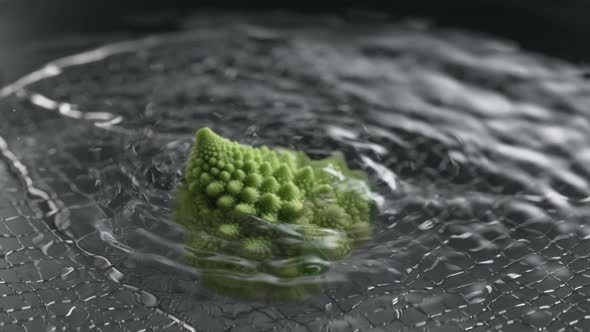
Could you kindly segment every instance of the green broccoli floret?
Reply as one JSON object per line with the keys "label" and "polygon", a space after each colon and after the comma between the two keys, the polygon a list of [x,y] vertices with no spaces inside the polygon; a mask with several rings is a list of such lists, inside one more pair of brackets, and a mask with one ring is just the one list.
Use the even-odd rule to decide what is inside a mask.
{"label": "green broccoli floret", "polygon": [[[250,276],[257,273],[265,273],[280,279],[289,279],[314,275],[327,269],[316,261],[334,261],[342,258],[350,252],[355,244],[371,235],[371,216],[372,204],[369,198],[368,178],[364,172],[349,169],[343,157],[339,154],[320,160],[312,160],[305,153],[284,149],[255,148],[222,138],[208,128],[202,128],[197,132],[185,172],[185,184],[177,193],[176,220],[188,230],[187,246],[191,249],[190,263],[200,268],[216,270],[209,273],[209,284],[218,289],[222,286],[233,293],[242,288],[242,294],[255,292],[256,297],[265,297],[265,293],[298,298],[311,291],[310,284],[299,287],[290,282],[288,286],[266,285],[259,280],[251,281],[251,289],[236,273]],[[291,231],[286,231],[278,225],[291,227]],[[223,257],[233,257],[235,261],[224,260]]]}

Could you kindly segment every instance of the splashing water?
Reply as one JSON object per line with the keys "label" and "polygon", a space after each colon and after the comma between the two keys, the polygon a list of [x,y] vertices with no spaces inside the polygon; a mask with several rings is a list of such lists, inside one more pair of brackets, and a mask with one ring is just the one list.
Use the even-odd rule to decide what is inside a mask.
{"label": "splashing water", "polygon": [[[232,21],[222,26],[202,18],[195,31],[115,44],[57,61],[1,90],[0,150],[6,163],[1,165],[0,242],[2,253],[0,311],[2,326],[80,327],[101,330],[182,329],[193,330],[252,329],[309,330],[493,330],[590,329],[589,220],[590,140],[590,84],[581,76],[582,70],[558,61],[527,54],[506,43],[454,31],[437,32],[420,26],[309,22],[304,25],[240,24]],[[374,238],[326,273],[325,289],[306,302],[268,304],[235,300],[210,291],[200,283],[200,270],[182,263],[184,230],[172,220],[174,190],[180,181],[195,129],[208,125],[225,136],[248,144],[281,146],[302,150],[318,158],[342,151],[351,166],[370,173],[379,207]]]}

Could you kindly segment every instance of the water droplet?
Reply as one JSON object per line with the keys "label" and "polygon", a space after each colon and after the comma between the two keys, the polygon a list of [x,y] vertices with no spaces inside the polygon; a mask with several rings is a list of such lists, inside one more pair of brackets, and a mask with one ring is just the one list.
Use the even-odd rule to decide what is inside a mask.
{"label": "water droplet", "polygon": [[111,265],[109,261],[105,258],[101,256],[94,256],[93,263],[94,267],[98,268],[99,269],[105,269],[109,267]]}
{"label": "water droplet", "polygon": [[108,272],[107,274],[110,279],[117,282],[121,282],[124,276],[121,272],[114,268],[111,268]]}
{"label": "water droplet", "polygon": [[148,307],[153,307],[157,306],[158,302],[158,299],[152,294],[142,290],[138,295],[139,297],[139,301],[144,305]]}

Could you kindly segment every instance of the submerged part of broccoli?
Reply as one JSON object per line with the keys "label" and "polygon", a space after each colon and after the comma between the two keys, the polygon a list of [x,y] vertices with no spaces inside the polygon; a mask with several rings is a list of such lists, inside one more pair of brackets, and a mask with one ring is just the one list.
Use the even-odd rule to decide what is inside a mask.
{"label": "submerged part of broccoli", "polygon": [[[317,275],[327,270],[330,262],[343,258],[350,252],[355,244],[371,235],[371,204],[366,174],[360,171],[350,170],[341,154],[319,160],[311,160],[305,153],[284,149],[257,148],[240,144],[220,137],[208,128],[202,128],[197,133],[185,173],[186,184],[180,188],[177,195],[176,220],[188,230],[189,263],[208,271],[203,275],[207,284],[230,293],[247,297],[266,298],[275,296],[283,299],[300,298],[316,289],[313,283],[295,283],[294,278]],[[262,273],[272,278],[253,278]]]}

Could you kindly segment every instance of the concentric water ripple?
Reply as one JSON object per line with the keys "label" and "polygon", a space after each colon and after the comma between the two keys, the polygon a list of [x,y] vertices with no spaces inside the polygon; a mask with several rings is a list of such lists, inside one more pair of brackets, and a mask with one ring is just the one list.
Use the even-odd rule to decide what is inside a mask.
{"label": "concentric water ripple", "polygon": [[[585,330],[590,328],[590,233],[586,225],[590,214],[590,117],[590,85],[577,68],[559,61],[528,54],[507,43],[456,31],[439,31],[406,24],[356,24],[298,18],[283,26],[229,19],[223,25],[200,17],[198,26],[186,32],[121,43],[61,59],[1,90],[1,151],[24,187],[0,171],[8,189],[0,206],[1,226],[23,217],[23,225],[49,225],[54,237],[27,243],[36,233],[18,229],[1,230],[0,244],[4,257],[0,272],[9,300],[0,303],[10,325],[25,326],[33,314],[56,327],[80,326],[84,329],[182,329],[209,330],[236,329],[321,330],[425,330],[429,331],[480,330]],[[324,292],[303,303],[250,303],[224,297],[201,286],[198,270],[182,263],[184,230],[172,220],[172,202],[196,128],[206,126],[243,143],[293,147],[319,157],[342,150],[351,166],[370,172],[380,210],[373,240],[331,269]],[[56,290],[54,298],[65,299],[67,311],[55,314],[45,298],[31,299],[56,276],[68,284],[68,290]],[[49,253],[60,240],[73,258],[66,264]],[[101,288],[107,286],[123,289],[115,296]],[[26,205],[41,211],[27,218]],[[108,300],[85,305],[100,295]],[[30,191],[20,199],[13,192]],[[20,290],[21,285],[33,285],[31,290]],[[95,289],[80,290],[91,282]]]}

